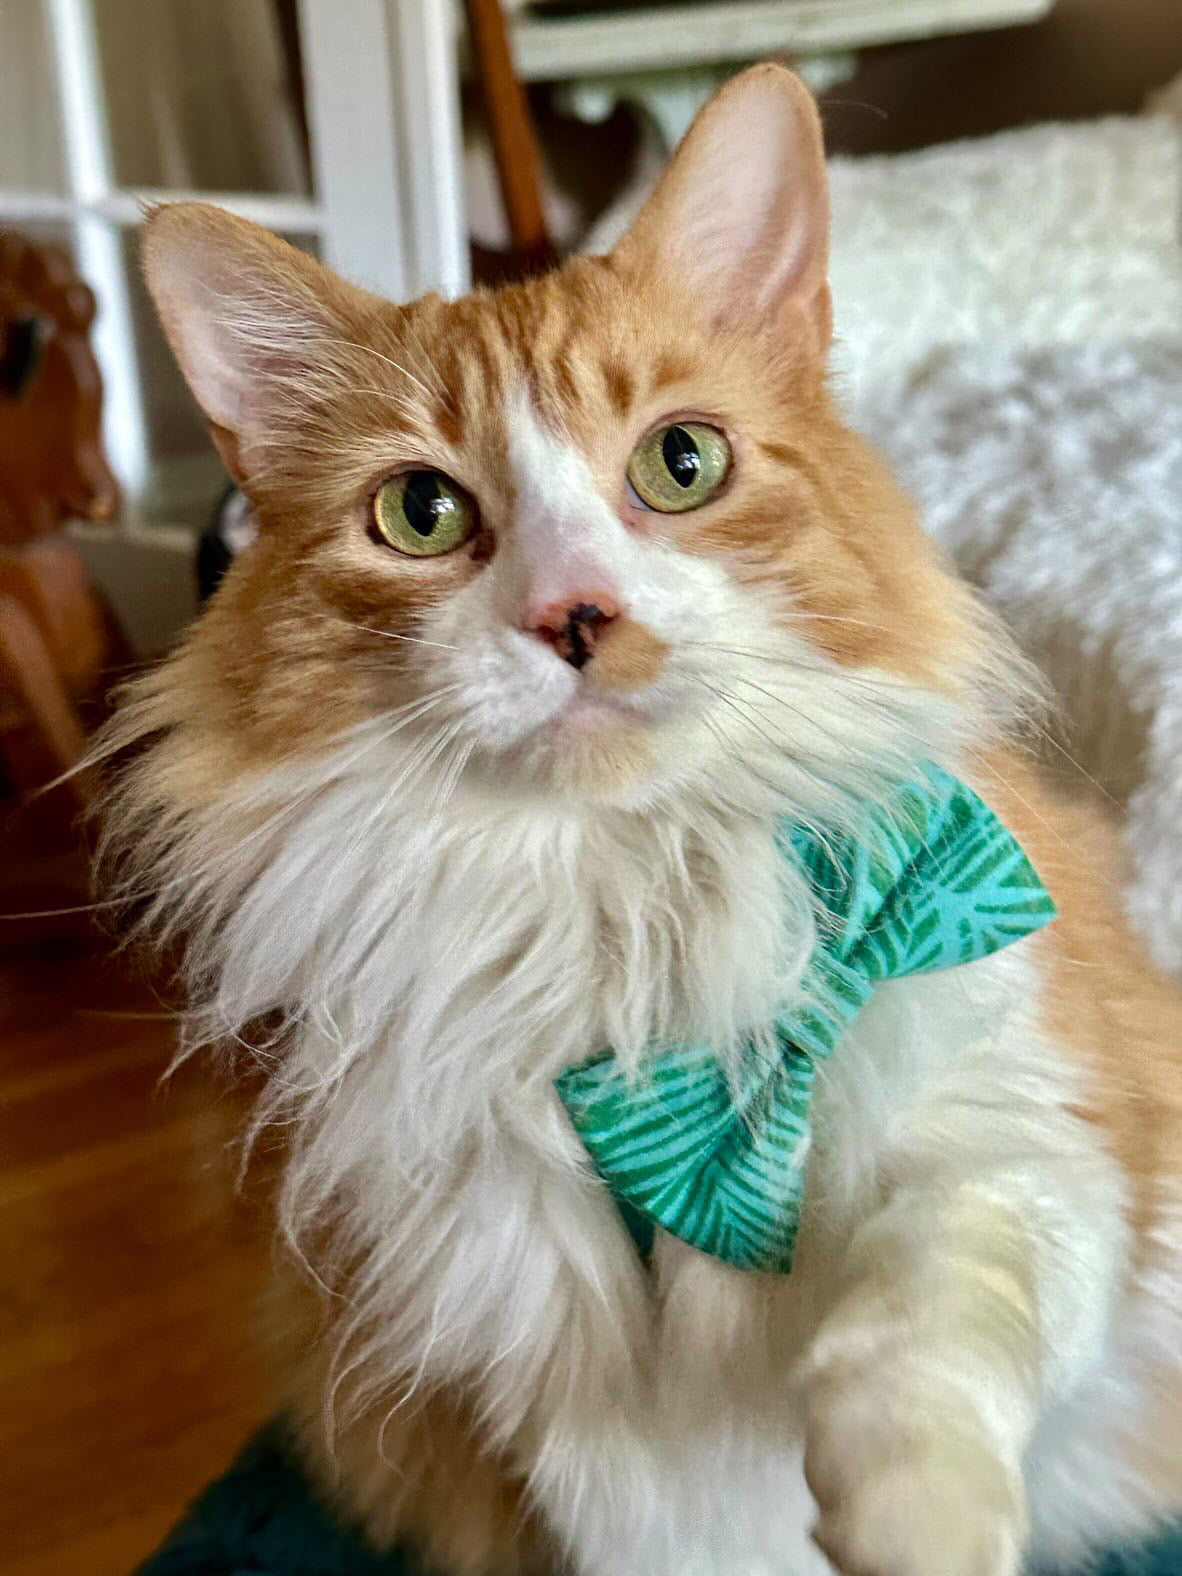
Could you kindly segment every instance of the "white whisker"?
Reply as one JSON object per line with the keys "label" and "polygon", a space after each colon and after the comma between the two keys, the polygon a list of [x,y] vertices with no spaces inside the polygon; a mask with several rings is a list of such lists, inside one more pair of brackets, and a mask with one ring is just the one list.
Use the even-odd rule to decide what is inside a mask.
{"label": "white whisker", "polygon": [[405,642],[457,652],[460,648],[452,644],[386,631],[373,626],[357,624],[356,628],[392,640]]}

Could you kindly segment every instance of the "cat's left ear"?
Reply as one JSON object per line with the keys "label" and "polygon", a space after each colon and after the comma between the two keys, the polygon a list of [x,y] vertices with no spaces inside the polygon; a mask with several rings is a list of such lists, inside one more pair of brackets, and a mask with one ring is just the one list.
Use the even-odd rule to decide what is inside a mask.
{"label": "cat's left ear", "polygon": [[769,64],[752,67],[729,82],[699,113],[655,190],[612,255],[618,269],[657,274],[687,285],[718,323],[767,319],[794,308],[813,332],[820,352],[828,347],[831,325],[828,285],[828,188],[821,126],[814,98],[798,77],[784,67]]}
{"label": "cat's left ear", "polygon": [[213,438],[234,480],[245,484],[266,467],[270,452],[283,449],[288,415],[331,379],[342,350],[376,314],[390,311],[389,305],[342,280],[316,260],[254,224],[208,204],[186,202],[157,208],[147,220],[143,242],[144,273],[168,340],[190,388],[209,421]]}

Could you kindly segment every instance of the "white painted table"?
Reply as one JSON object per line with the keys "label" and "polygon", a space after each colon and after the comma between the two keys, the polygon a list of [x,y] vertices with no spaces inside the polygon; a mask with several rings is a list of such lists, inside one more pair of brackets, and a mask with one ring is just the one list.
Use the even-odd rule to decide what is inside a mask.
{"label": "white painted table", "polygon": [[569,16],[531,17],[528,5],[511,22],[514,55],[518,70],[526,80],[548,80],[740,61],[782,52],[809,53],[854,49],[898,41],[1029,23],[1048,13],[1055,0],[718,0],[708,4],[632,6],[617,11],[580,14],[572,3]]}
{"label": "white painted table", "polygon": [[739,64],[774,55],[790,55],[817,92],[852,73],[857,50],[882,44],[1031,23],[1049,12],[1055,0],[717,0],[713,3],[629,7],[616,11],[579,14],[577,0],[572,0],[569,15],[532,16],[526,4],[511,22],[512,47],[518,72],[526,80],[568,83],[565,97],[575,113],[588,121],[603,119],[621,98],[641,105],[657,124],[667,147],[674,146],[709,93]]}

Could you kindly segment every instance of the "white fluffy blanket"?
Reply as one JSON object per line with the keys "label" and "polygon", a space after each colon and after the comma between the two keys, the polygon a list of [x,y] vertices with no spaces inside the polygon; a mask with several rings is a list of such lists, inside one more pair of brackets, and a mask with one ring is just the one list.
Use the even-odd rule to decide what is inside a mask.
{"label": "white fluffy blanket", "polygon": [[1182,338],[1176,343],[1090,344],[1029,351],[981,348],[933,355],[916,373],[902,395],[865,424],[873,429],[920,503],[930,528],[996,603],[1056,688],[1068,750],[1122,808],[1133,869],[1129,908],[1160,963],[1182,973]]}
{"label": "white fluffy blanket", "polygon": [[833,224],[832,277],[838,338],[834,357],[838,382],[856,419],[865,408],[876,414],[931,352],[969,346],[1040,349],[1055,345],[1117,343],[1182,335],[1182,251],[1178,245],[1182,192],[1182,140],[1179,124],[1163,115],[1045,126],[898,156],[831,161]]}
{"label": "white fluffy blanket", "polygon": [[1179,246],[1182,149],[1175,122],[1154,117],[1032,129],[898,158],[834,163],[834,279],[840,385],[852,416],[889,453],[933,533],[995,601],[1057,689],[1070,751],[1122,809],[1133,869],[1129,908],[1159,962],[1182,973],[1182,251]]}

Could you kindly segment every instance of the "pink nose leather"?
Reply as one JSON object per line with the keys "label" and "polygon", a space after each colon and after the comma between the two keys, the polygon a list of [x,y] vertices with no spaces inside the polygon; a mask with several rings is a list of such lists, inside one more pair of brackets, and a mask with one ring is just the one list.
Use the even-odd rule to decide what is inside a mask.
{"label": "pink nose leather", "polygon": [[618,617],[619,610],[615,600],[604,592],[588,592],[537,610],[528,617],[526,627],[553,646],[557,653],[574,668],[581,670],[591,658],[596,641],[603,629]]}

